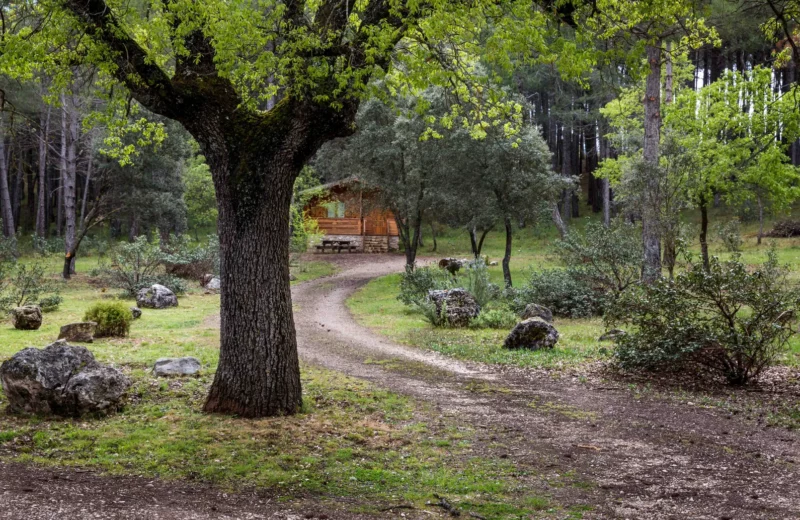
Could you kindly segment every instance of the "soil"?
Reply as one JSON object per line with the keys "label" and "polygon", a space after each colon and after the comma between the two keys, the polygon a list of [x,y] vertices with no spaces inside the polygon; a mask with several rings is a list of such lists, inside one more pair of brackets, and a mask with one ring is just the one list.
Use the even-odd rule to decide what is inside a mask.
{"label": "soil", "polygon": [[[389,255],[330,255],[327,259],[340,264],[339,274],[294,286],[293,295],[300,353],[305,361],[364,379],[428,403],[434,420],[462,424],[476,432],[472,455],[511,460],[518,464],[520,489],[550,498],[564,507],[590,505],[583,518],[656,519],[800,519],[800,438],[798,434],[716,408],[631,391],[622,382],[599,378],[467,363],[395,343],[358,325],[344,306],[347,297],[372,278],[403,269],[403,258]],[[322,511],[309,500],[282,507],[261,493],[225,494],[215,488],[187,483],[169,483],[132,477],[111,477],[65,469],[44,469],[16,464],[0,464],[0,518],[148,518],[183,519],[206,518],[367,518],[340,510]],[[428,512],[403,511],[404,518],[432,518]],[[381,518],[400,516],[401,511],[382,513]]]}

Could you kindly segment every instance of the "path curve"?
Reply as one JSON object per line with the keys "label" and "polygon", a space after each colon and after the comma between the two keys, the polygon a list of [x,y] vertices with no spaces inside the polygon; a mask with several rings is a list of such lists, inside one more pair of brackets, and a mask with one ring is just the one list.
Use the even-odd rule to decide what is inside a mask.
{"label": "path curve", "polygon": [[[443,414],[475,427],[479,442],[475,449],[491,452],[490,446],[502,446],[508,456],[535,474],[573,474],[588,484],[577,492],[563,492],[563,500],[593,505],[586,518],[679,519],[800,519],[800,435],[783,429],[769,428],[719,410],[635,396],[624,389],[579,381],[570,377],[554,378],[542,371],[520,370],[456,361],[435,353],[400,345],[362,327],[351,316],[344,302],[351,294],[375,277],[403,270],[402,257],[361,255],[339,260],[343,269],[338,274],[295,286],[293,295],[300,353],[305,361],[373,381],[380,386],[430,402]],[[503,391],[473,391],[477,382]],[[376,361],[394,361],[389,369]]]}

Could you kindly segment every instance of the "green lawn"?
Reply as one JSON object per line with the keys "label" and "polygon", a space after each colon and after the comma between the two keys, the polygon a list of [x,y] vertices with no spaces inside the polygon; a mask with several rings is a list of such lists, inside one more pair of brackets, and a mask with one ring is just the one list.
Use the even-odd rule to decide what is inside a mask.
{"label": "green lawn", "polygon": [[[391,275],[371,281],[348,300],[348,307],[359,322],[401,343],[432,350],[461,359],[499,364],[560,369],[577,366],[588,361],[607,358],[613,343],[601,343],[596,340],[605,330],[601,319],[556,319],[555,325],[561,336],[555,348],[549,351],[507,351],[501,346],[509,330],[481,329],[453,329],[432,327],[417,311],[404,305],[396,299],[399,289],[400,275]],[[515,288],[524,285],[531,270],[559,267],[558,259],[554,252],[554,245],[558,237],[554,227],[548,222],[540,227],[528,227],[514,230],[511,272]],[[780,262],[789,266],[791,279],[800,280],[800,239],[765,239],[760,246],[756,244],[757,223],[751,222],[741,226],[744,240],[741,254],[745,262],[753,264],[763,262],[771,245],[775,244]],[[449,230],[438,237],[438,251],[432,252],[432,241],[428,232],[425,236],[425,246],[420,251],[421,256],[468,258],[470,254],[468,235],[463,231]],[[482,254],[487,255],[490,261],[500,261],[505,248],[504,233],[496,231],[487,236]],[[800,366],[800,337],[795,336],[791,341],[790,351],[780,362],[793,366]],[[732,254],[724,249],[723,244],[710,233],[710,254],[729,259]],[[498,265],[489,268],[492,281],[503,286],[502,268]],[[733,217],[723,209],[712,211],[711,222],[722,222]],[[598,216],[572,220],[571,231],[580,231],[589,220]],[[699,216],[689,212],[684,218],[690,226],[699,221]],[[699,255],[699,244],[692,247],[694,255]],[[773,222],[768,222],[765,229],[770,230]]]}
{"label": "green lawn", "polygon": [[[420,508],[437,492],[462,509],[493,518],[517,518],[528,515],[580,518],[580,511],[561,508],[545,495],[520,484],[519,475],[527,471],[508,461],[474,451],[475,433],[463,425],[443,421],[421,403],[331,371],[303,365],[304,412],[292,417],[252,420],[204,414],[200,411],[218,360],[219,331],[215,326],[220,297],[195,288],[180,298],[179,307],[161,310],[144,309],[142,318],[134,322],[128,338],[99,340],[88,346],[100,361],[120,368],[134,380],[127,405],[121,412],[104,418],[62,419],[0,415],[0,458],[47,465],[88,467],[110,473],[208,481],[233,490],[249,485],[266,488],[283,499],[311,496],[323,501],[340,495],[352,498],[353,508],[370,512],[388,504],[411,503]],[[64,302],[58,311],[45,314],[43,327],[37,331],[16,331],[7,320],[0,324],[0,362],[27,346],[43,347],[56,339],[60,325],[82,319],[85,309],[95,302],[113,300],[112,291],[90,285],[85,274],[78,274],[62,291]],[[196,356],[204,367],[200,378],[156,379],[150,371],[155,359],[167,356]],[[333,267],[322,261],[295,266],[294,270],[300,280],[331,274]],[[86,273],[96,261],[84,258],[78,265],[79,273]],[[45,260],[53,272],[59,268],[59,258]],[[5,408],[5,399],[0,390],[0,408]]]}

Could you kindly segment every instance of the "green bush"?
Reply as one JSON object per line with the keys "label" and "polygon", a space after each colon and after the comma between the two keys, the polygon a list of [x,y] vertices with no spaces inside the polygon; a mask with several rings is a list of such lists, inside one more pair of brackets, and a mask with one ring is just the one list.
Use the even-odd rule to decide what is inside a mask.
{"label": "green bush", "polygon": [[469,327],[481,329],[485,328],[498,329],[511,329],[517,324],[518,320],[516,313],[506,308],[483,310],[478,316],[470,321]]}
{"label": "green bush", "polygon": [[121,302],[110,303],[102,302],[94,305],[87,310],[84,316],[84,321],[92,321],[97,323],[95,337],[124,337],[128,334],[133,317],[129,307]]}
{"label": "green bush", "polygon": [[437,268],[427,267],[421,267],[412,270],[408,269],[401,275],[400,288],[400,292],[397,298],[406,305],[418,306],[419,302],[428,301],[428,291],[450,289],[456,287],[454,279],[445,271]]}
{"label": "green bush", "polygon": [[42,311],[46,313],[49,312],[53,312],[57,310],[62,302],[63,302],[63,298],[58,294],[51,294],[53,295],[46,296],[41,299],[38,304]]}
{"label": "green bush", "polygon": [[602,314],[607,297],[605,293],[594,289],[582,280],[575,277],[565,269],[554,269],[533,272],[523,287],[511,293],[509,303],[515,312],[521,313],[528,304],[535,303],[549,308],[555,316],[570,318],[578,318],[589,317]]}
{"label": "green bush", "polygon": [[163,257],[163,263],[165,267],[166,273],[178,277],[201,281],[205,274],[219,274],[219,241],[217,235],[210,235],[206,243],[192,246],[190,238],[186,235],[171,235],[169,242],[162,247]]}
{"label": "green bush", "polygon": [[778,266],[776,254],[773,250],[764,264],[750,272],[738,256],[725,263],[714,257],[707,272],[701,265],[693,264],[673,282],[663,279],[650,286],[641,286],[626,292],[609,309],[606,315],[607,327],[630,325],[629,333],[618,338],[616,358],[623,368],[672,369],[695,369],[725,378],[731,384],[742,385],[756,378],[786,350],[790,336],[794,333],[792,325],[796,319],[800,297],[798,290],[787,282],[786,271]]}
{"label": "green bush", "polygon": [[614,296],[622,292],[640,279],[643,252],[642,247],[641,230],[633,225],[617,219],[608,228],[597,222],[588,222],[582,233],[574,232],[567,235],[565,239],[558,243],[558,254],[569,275],[577,281],[595,290],[607,293]]}
{"label": "green bush", "polygon": [[5,275],[5,279],[0,280],[0,310],[8,310],[14,307],[29,305],[37,305],[42,299],[46,299],[51,304],[60,305],[60,299],[58,295],[61,283],[46,275],[44,264],[37,262],[30,264],[17,263],[10,266]]}
{"label": "green bush", "polygon": [[456,285],[463,285],[463,288],[470,292],[482,308],[491,302],[495,300],[502,294],[499,286],[490,282],[489,274],[487,266],[484,260],[478,259],[467,264],[466,269],[462,270],[462,275],[458,278]]}

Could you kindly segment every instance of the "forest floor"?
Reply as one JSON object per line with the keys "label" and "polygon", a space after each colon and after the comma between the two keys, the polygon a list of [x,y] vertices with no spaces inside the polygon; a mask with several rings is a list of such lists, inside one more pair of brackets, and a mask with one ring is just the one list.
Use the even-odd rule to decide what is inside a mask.
{"label": "forest floor", "polygon": [[[581,367],[481,363],[403,344],[358,323],[347,307],[347,299],[375,278],[403,270],[400,256],[328,255],[338,272],[292,286],[308,409],[300,417],[254,421],[211,417],[198,413],[210,374],[194,381],[158,383],[146,375],[147,360],[155,355],[198,355],[207,366],[215,363],[216,298],[188,295],[180,318],[170,319],[163,313],[142,324],[141,337],[92,347],[102,361],[118,361],[137,381],[134,401],[126,412],[102,421],[31,421],[0,417],[0,518],[264,518],[287,519],[434,518],[447,516],[446,503],[468,518],[793,519],[800,517],[800,435],[793,430],[774,426],[764,415],[774,394],[747,395],[752,407],[731,406],[728,398],[652,386],[620,377],[591,361]],[[12,345],[0,345],[0,359],[18,349],[12,334]]]}

